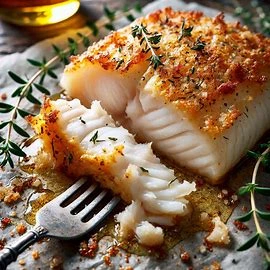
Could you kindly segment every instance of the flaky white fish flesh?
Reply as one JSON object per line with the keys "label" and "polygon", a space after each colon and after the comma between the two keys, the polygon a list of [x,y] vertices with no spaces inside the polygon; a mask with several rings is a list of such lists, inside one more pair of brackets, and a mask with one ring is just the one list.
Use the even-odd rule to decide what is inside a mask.
{"label": "flaky white fish flesh", "polygon": [[[176,218],[180,216],[185,216],[190,213],[190,206],[185,196],[195,190],[195,184],[185,181],[181,183],[177,180],[173,170],[160,163],[159,159],[154,155],[150,144],[138,144],[130,133],[123,127],[116,126],[115,122],[100,105],[100,102],[94,101],[90,109],[83,106],[77,98],[71,101],[61,100],[51,101],[47,99],[44,104],[39,115],[27,118],[43,143],[43,151],[50,153],[55,167],[63,170],[68,174],[76,177],[91,175],[105,187],[110,189],[116,194],[120,195],[123,200],[130,204],[123,213],[117,215],[120,223],[120,232],[123,237],[127,237],[131,232],[136,233],[140,242],[147,245],[154,245],[161,244],[163,240],[163,232],[161,228],[155,228],[151,223],[170,226],[175,224]],[[148,237],[143,234],[142,228],[146,228],[149,233]],[[151,243],[149,239],[154,239]]]}

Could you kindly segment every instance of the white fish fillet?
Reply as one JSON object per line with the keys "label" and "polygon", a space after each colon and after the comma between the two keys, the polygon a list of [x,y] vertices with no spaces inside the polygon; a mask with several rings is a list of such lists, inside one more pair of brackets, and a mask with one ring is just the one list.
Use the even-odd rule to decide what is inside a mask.
{"label": "white fish fillet", "polygon": [[[209,182],[215,184],[221,181],[224,176],[270,127],[270,39],[253,33],[239,24],[227,24],[221,14],[212,19],[204,16],[199,12],[176,12],[169,8],[153,13],[136,21],[130,25],[113,33],[92,46],[82,55],[72,58],[72,63],[66,67],[61,83],[71,97],[79,98],[84,105],[89,106],[93,100],[100,100],[103,107],[117,120],[134,132],[143,141],[153,142],[154,148],[177,163],[207,178]],[[159,33],[161,37],[156,54],[162,56],[162,64],[154,71],[147,60],[151,55],[150,50],[144,50],[139,38],[132,36],[132,26],[145,25],[150,34]],[[183,29],[192,29],[189,35],[183,36]]]}
{"label": "white fish fillet", "polygon": [[[123,237],[127,237],[129,232],[137,233],[140,242],[149,245],[155,245],[162,242],[163,236],[162,229],[156,228],[148,222],[163,225],[174,225],[176,216],[184,216],[191,212],[185,196],[195,190],[195,183],[171,181],[175,179],[174,171],[161,164],[159,159],[152,153],[151,144],[137,144],[133,136],[125,128],[116,126],[114,121],[101,107],[99,102],[94,101],[90,109],[83,106],[78,99],[68,101],[60,100],[54,101],[46,100],[44,105],[39,115],[35,117],[30,117],[29,121],[37,134],[43,141],[43,150],[49,152],[54,159],[56,167],[64,169],[68,174],[78,177],[85,175],[91,175],[105,187],[111,189],[115,194],[119,194],[127,203],[133,203],[117,218],[120,222],[120,232]],[[142,232],[142,228],[147,228],[150,236],[146,237]],[[148,243],[149,237],[153,234],[153,241]],[[154,239],[159,235],[158,241]]]}

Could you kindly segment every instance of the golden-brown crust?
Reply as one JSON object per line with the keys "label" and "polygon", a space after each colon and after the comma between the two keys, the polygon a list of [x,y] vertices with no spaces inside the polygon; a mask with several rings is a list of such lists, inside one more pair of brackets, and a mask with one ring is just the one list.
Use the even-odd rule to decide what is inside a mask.
{"label": "golden-brown crust", "polygon": [[[115,146],[111,152],[100,155],[89,154],[88,152],[83,150],[76,138],[70,138],[65,134],[58,121],[59,111],[54,107],[52,102],[46,98],[39,114],[36,116],[29,116],[27,119],[37,135],[43,142],[43,150],[50,155],[54,163],[54,167],[64,172],[75,179],[85,175],[91,175],[101,183],[101,185],[114,191],[121,195],[122,199],[130,203],[131,201],[130,192],[124,189],[130,185],[128,177],[127,176],[124,180],[116,177],[112,174],[112,168],[120,156],[123,156],[124,145]],[[125,180],[125,185],[121,182]]]}
{"label": "golden-brown crust", "polygon": [[[157,54],[162,56],[163,65],[153,72],[159,79],[159,83],[153,88],[153,94],[163,98],[165,103],[172,103],[180,110],[185,112],[190,119],[196,118],[201,129],[213,135],[221,133],[232,126],[234,122],[246,110],[246,104],[255,98],[269,87],[270,55],[270,39],[259,34],[251,33],[246,27],[236,23],[226,23],[222,13],[214,18],[205,17],[202,12],[185,12],[173,11],[170,7],[157,11],[145,17],[137,19],[133,24],[114,32],[89,48],[83,55],[72,58],[72,64],[66,68],[66,72],[75,70],[83,63],[89,62],[100,65],[107,70],[115,70],[123,74],[129,71],[132,66],[148,60],[150,52],[145,53],[138,39],[131,36],[131,27],[142,23],[150,33],[158,33],[162,35]],[[186,27],[194,27],[190,36],[184,36],[179,40],[182,31],[183,21]],[[195,51],[194,47],[198,41],[205,42],[204,48]]]}

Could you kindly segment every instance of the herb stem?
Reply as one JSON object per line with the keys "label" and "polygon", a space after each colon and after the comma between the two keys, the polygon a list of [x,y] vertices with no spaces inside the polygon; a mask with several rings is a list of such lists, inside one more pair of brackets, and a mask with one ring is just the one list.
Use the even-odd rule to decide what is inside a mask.
{"label": "herb stem", "polygon": [[[262,229],[259,222],[256,210],[257,210],[255,201],[255,197],[254,190],[251,190],[251,207],[253,211],[253,215],[254,221],[256,228],[256,229],[259,234],[263,233]],[[265,155],[270,152],[270,147],[268,147],[261,155],[258,159],[256,163],[253,171],[252,180],[252,184],[256,184],[257,173],[261,162],[264,156]]]}
{"label": "herb stem", "polygon": [[146,43],[151,52],[151,53],[153,56],[157,56],[154,49],[153,48],[150,42],[149,41],[149,40],[145,32],[143,30],[142,32],[142,36],[143,34]]}

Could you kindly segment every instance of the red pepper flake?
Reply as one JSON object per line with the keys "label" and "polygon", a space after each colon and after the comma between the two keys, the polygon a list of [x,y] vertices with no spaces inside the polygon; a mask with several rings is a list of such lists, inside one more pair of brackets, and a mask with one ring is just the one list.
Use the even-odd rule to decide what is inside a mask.
{"label": "red pepper flake", "polygon": [[205,183],[206,182],[202,179],[200,178],[195,181],[196,185],[196,188],[198,188],[202,187]]}
{"label": "red pepper flake", "polygon": [[1,98],[2,101],[5,101],[7,98],[7,94],[6,93],[2,93]]}
{"label": "red pepper flake", "polygon": [[270,203],[269,203],[268,204],[267,203],[265,207],[267,211],[270,211]]}
{"label": "red pepper flake", "polygon": [[111,258],[109,254],[105,254],[107,255],[104,255],[103,259],[105,263],[107,266],[111,266],[112,265],[111,260]]}
{"label": "red pepper flake", "polygon": [[85,241],[83,241],[80,245],[79,254],[84,257],[94,258],[98,249],[98,241],[97,236],[93,236],[93,237],[89,239],[88,243]]}
{"label": "red pepper flake", "polygon": [[1,239],[0,240],[0,250],[2,250],[6,244],[6,240],[7,239],[3,238]]}
{"label": "red pepper flake", "polygon": [[185,251],[186,252],[181,253],[180,256],[182,262],[185,263],[189,263],[191,259],[190,256],[190,254],[189,253]]}
{"label": "red pepper flake", "polygon": [[11,224],[11,219],[7,217],[3,217],[5,218],[1,218],[1,228],[4,229]]}
{"label": "red pepper flake", "polygon": [[248,230],[248,227],[242,222],[238,220],[235,220],[233,223],[238,230],[243,231]]}
{"label": "red pepper flake", "polygon": [[116,256],[119,252],[119,248],[118,247],[114,245],[115,246],[112,246],[109,250],[109,252],[108,252],[110,256]]}
{"label": "red pepper flake", "polygon": [[208,242],[205,238],[203,243],[206,248],[209,252],[212,252],[213,250],[213,244],[209,242]]}
{"label": "red pepper flake", "polygon": [[125,255],[125,262],[128,263],[129,263],[129,259],[131,255],[129,253]]}
{"label": "red pepper flake", "polygon": [[235,93],[234,92],[238,83],[236,82],[232,82],[228,81],[230,82],[222,83],[217,89],[218,93],[222,94],[223,95]]}

